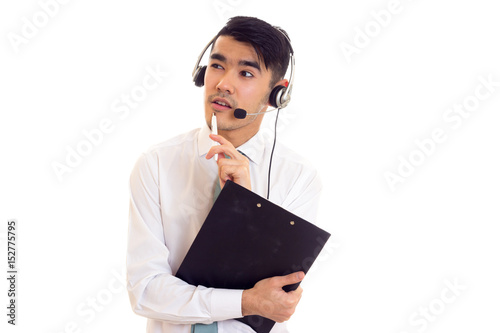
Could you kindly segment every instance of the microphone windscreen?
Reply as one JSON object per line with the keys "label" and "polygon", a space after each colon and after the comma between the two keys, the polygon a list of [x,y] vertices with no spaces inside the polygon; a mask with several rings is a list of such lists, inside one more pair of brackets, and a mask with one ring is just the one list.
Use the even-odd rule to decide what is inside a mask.
{"label": "microphone windscreen", "polygon": [[235,118],[239,119],[243,119],[246,118],[247,112],[246,110],[240,108],[236,108],[238,109],[235,109],[234,114]]}

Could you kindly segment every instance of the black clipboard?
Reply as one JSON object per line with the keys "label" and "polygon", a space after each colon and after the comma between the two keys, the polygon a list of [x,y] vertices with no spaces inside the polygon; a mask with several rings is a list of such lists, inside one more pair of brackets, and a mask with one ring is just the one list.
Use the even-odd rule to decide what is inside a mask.
{"label": "black clipboard", "polygon": [[[329,233],[247,189],[231,181],[227,181],[184,259],[175,276],[190,284],[216,288],[235,289],[249,289],[262,279],[277,276],[281,276],[298,271],[308,271],[330,237]],[[276,322],[259,316],[246,316],[238,320],[248,325],[258,333],[268,333]],[[298,284],[283,287],[285,291],[296,290]]]}

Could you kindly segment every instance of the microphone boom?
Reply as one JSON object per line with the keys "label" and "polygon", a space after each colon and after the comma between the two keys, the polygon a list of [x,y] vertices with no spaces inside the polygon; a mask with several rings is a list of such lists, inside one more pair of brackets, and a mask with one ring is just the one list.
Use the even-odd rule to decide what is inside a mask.
{"label": "microphone boom", "polygon": [[262,112],[254,113],[247,113],[247,111],[243,109],[239,108],[236,108],[234,112],[234,117],[238,119],[245,119],[247,115],[256,115],[274,111],[278,109],[279,108],[274,108],[274,109]]}

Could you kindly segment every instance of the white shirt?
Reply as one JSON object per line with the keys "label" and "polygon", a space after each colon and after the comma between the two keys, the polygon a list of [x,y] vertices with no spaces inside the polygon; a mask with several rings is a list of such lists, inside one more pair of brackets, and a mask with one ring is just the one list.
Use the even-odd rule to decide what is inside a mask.
{"label": "white shirt", "polygon": [[[207,125],[152,147],[138,159],[130,178],[130,213],[127,258],[127,281],[129,297],[134,312],[148,318],[147,333],[189,333],[191,324],[218,322],[219,333],[239,333],[254,332],[247,325],[232,319],[242,317],[241,308],[242,290],[217,289],[190,285],[174,276],[212,206],[218,168],[214,159],[207,160],[205,157],[213,142],[209,137],[210,131]],[[272,162],[270,200],[297,215],[314,223],[321,185],[317,172],[302,158],[277,142]],[[265,198],[267,194],[267,181],[272,142],[266,142],[263,134],[259,133],[238,148],[250,159],[251,190]],[[286,325],[276,323],[271,333],[287,332]]]}

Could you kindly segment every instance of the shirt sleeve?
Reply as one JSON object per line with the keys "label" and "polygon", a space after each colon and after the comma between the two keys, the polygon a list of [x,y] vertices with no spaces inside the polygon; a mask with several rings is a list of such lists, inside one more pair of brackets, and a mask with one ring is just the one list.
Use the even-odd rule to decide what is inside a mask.
{"label": "shirt sleeve", "polygon": [[158,181],[158,162],[154,154],[148,153],[141,156],[133,169],[130,179],[130,208],[126,264],[127,268],[127,288],[132,308],[136,314],[152,319],[167,321],[174,324],[208,323],[242,317],[241,306],[242,290],[216,289],[190,285],[173,275],[169,262],[170,251],[165,243],[162,223],[160,197],[160,191]]}

